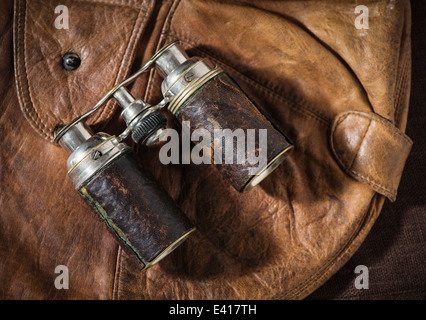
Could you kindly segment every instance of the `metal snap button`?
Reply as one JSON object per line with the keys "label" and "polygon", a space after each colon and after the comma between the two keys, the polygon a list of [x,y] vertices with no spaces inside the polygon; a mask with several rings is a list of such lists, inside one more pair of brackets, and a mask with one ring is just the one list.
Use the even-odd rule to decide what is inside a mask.
{"label": "metal snap button", "polygon": [[62,59],[62,65],[66,70],[71,71],[76,69],[80,66],[81,62],[81,60],[77,53],[71,52],[69,52],[65,54]]}

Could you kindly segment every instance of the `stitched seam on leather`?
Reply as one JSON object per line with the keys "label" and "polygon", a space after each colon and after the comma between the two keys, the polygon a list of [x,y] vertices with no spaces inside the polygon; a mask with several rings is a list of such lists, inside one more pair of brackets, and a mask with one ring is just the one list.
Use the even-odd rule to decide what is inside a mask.
{"label": "stitched seam on leather", "polygon": [[[173,0],[173,2],[168,13],[163,26],[159,38],[156,50],[157,51],[161,48],[164,42],[164,37],[168,34],[164,31],[170,29],[171,22],[178,7],[181,1],[177,0]],[[151,101],[152,94],[153,88],[153,84],[156,70],[152,69],[149,75],[148,83],[145,95],[145,100],[147,101]]]}
{"label": "stitched seam on leather", "polygon": [[[170,11],[166,19],[163,27],[162,30],[170,30],[170,27],[176,11],[180,4],[180,0],[173,0],[173,3],[170,9]],[[162,31],[161,34],[162,34],[166,33]]]}
{"label": "stitched seam on leather", "polygon": [[356,171],[350,171],[350,173],[354,175],[360,179],[361,181],[365,182],[373,188],[386,196],[391,200],[394,201],[396,196],[396,189],[387,185],[381,184],[375,180]]}
{"label": "stitched seam on leather", "polygon": [[[32,103],[33,110],[35,111],[38,117],[43,125],[46,128],[47,132],[45,133],[49,135],[49,137],[53,137],[53,135],[50,131],[47,124],[44,121],[41,117],[39,112],[37,108],[37,104],[34,104],[32,97],[32,92],[31,94],[32,89],[28,78],[28,74],[26,72],[26,76],[28,87],[28,92],[29,98]],[[26,19],[25,17],[24,28],[24,47],[26,48],[27,46],[27,37],[25,36],[27,33],[27,26]],[[28,70],[28,57],[26,53],[26,49],[25,48],[24,50],[24,62],[25,70]],[[26,17],[28,11],[25,9],[26,14],[25,15]],[[57,122],[57,120],[54,116],[55,122]]]}
{"label": "stitched seam on leather", "polygon": [[399,117],[401,109],[401,100],[403,96],[402,92],[405,87],[407,80],[409,72],[408,73],[410,58],[408,55],[405,58],[403,65],[403,74],[401,78],[402,80],[398,83],[397,93],[395,101],[395,112],[394,117],[396,125],[397,124],[399,123]]}
{"label": "stitched seam on leather", "polygon": [[110,0],[112,1],[104,0],[75,0],[73,1],[80,2],[85,2],[93,4],[93,3],[108,4],[106,5],[120,6],[134,8],[144,8],[148,9],[142,4],[132,4],[131,2],[123,0],[122,0],[120,4],[118,1]]}
{"label": "stitched seam on leather", "polygon": [[[355,170],[351,170],[351,167],[348,169],[343,163],[336,152],[334,146],[334,133],[337,127],[338,122],[337,121],[333,127],[331,135],[331,146],[333,153],[338,161],[339,164],[344,168],[345,172],[355,178],[359,179],[385,195],[392,200],[394,200],[396,195],[396,189],[392,186],[387,185],[382,183],[363,174]],[[390,133],[394,137],[400,137],[404,139],[407,143],[412,144],[411,140],[401,132],[398,128],[394,127],[393,130],[388,123],[374,115],[371,115],[371,118],[363,113],[351,111],[346,113],[342,117],[347,117],[352,114],[365,118],[371,121],[375,120],[382,124],[386,131]],[[365,134],[363,138],[364,140]]]}
{"label": "stitched seam on leather", "polygon": [[[296,97],[289,98],[282,95],[269,88],[244,74],[238,70],[219,59],[213,56],[208,52],[205,51],[198,48],[193,48],[194,51],[197,51],[205,55],[210,59],[220,63],[230,69],[239,74],[242,79],[246,82],[262,91],[270,97],[277,99],[285,103],[290,107],[295,110],[300,112],[305,115],[308,116],[324,125],[328,127],[331,121],[330,119],[316,113],[306,106],[306,104],[300,101],[294,101],[297,100],[301,100]],[[168,36],[171,38],[177,38],[183,42],[195,46],[196,44],[184,39],[177,35],[169,34]]]}
{"label": "stitched seam on leather", "polygon": [[[386,185],[379,184],[376,180],[369,178],[358,172],[354,170],[351,171],[351,167],[347,168],[342,161],[338,155],[335,149],[334,144],[334,133],[338,125],[334,125],[332,130],[331,137],[331,148],[337,160],[337,161],[347,174],[356,179],[370,186],[374,189],[385,195],[391,199],[394,199],[395,195],[395,192],[393,188]],[[349,112],[343,116],[341,116],[345,118],[349,116],[353,112]],[[360,144],[362,144],[362,139]],[[371,118],[370,123],[371,125]]]}
{"label": "stitched seam on leather", "polygon": [[[22,2],[18,0],[16,3],[17,20],[16,41],[16,61],[15,66],[17,75],[16,78],[17,87],[19,96],[21,97],[20,102],[21,109],[25,117],[33,128],[46,139],[51,140],[52,138],[45,125],[33,106],[29,92],[29,84],[26,71],[25,52],[25,36],[26,6],[26,2]],[[23,78],[26,82],[26,86],[23,82]]]}
{"label": "stitched seam on leather", "polygon": [[[117,84],[120,77],[122,77],[123,70],[126,70],[126,73],[131,60],[136,43],[135,39],[142,30],[144,24],[150,12],[144,8],[146,7],[141,7],[133,25],[132,32],[130,36],[119,67],[115,76],[114,84]],[[110,100],[108,104],[92,121],[97,122],[100,118],[104,117],[107,119],[109,119],[116,109],[117,104],[114,100]]]}
{"label": "stitched seam on leather", "polygon": [[[400,46],[399,55],[400,57],[402,53],[407,47],[409,53],[404,55],[404,59],[402,62],[402,71],[403,75],[399,78],[402,80],[398,83],[397,92],[396,92],[394,120],[396,124],[399,124],[399,115],[401,107],[401,102],[400,100],[402,95],[401,91],[405,84],[408,76],[408,68],[410,67],[411,55],[411,36],[408,31],[408,35],[406,28],[410,29],[410,26],[407,26],[407,20],[404,15],[404,27],[402,33],[401,31],[400,43],[403,43],[402,39],[406,36],[406,41],[403,46]],[[411,8],[407,10],[411,13]],[[404,12],[405,13],[407,9],[405,7]]]}
{"label": "stitched seam on leather", "polygon": [[412,140],[404,133],[390,122],[386,120],[385,120],[378,116],[374,114],[365,114],[361,112],[353,111],[349,111],[348,113],[356,114],[356,115],[369,119],[375,120],[381,123],[386,130],[393,136],[399,137],[405,140],[408,144],[412,144]]}
{"label": "stitched seam on leather", "polygon": [[394,109],[394,114],[395,124],[396,122],[396,117],[399,112],[398,107],[401,94],[401,88],[404,81],[403,81],[405,77],[405,62],[406,64],[405,58],[402,62],[401,73],[402,73],[400,77],[396,79],[395,92],[394,106],[395,110]]}

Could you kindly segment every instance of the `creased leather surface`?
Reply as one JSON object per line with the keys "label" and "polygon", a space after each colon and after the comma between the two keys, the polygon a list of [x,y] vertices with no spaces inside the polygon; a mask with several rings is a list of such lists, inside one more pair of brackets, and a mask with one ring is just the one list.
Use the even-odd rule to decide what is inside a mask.
{"label": "creased leather surface", "polygon": [[[173,299],[300,299],[307,296],[327,280],[353,255],[367,235],[380,212],[385,198],[369,185],[352,178],[338,163],[330,145],[330,132],[335,119],[349,111],[372,113],[386,119],[401,131],[405,131],[410,83],[410,6],[408,1],[364,1],[370,9],[370,30],[359,30],[354,27],[356,1],[182,1],[148,2],[145,17],[147,25],[134,52],[133,70],[141,66],[153,52],[167,42],[178,39],[189,54],[208,57],[232,76],[269,118],[293,140],[295,148],[282,165],[257,187],[244,194],[238,194],[219,174],[213,166],[180,165],[162,166],[158,158],[159,147],[137,149],[143,163],[161,182],[198,230],[175,252],[145,273],[141,273],[126,254],[117,249],[117,245],[75,193],[66,177],[65,166],[66,156],[63,151],[39,137],[19,110],[18,97],[25,106],[25,95],[14,89],[11,3],[3,1],[1,13],[6,22],[1,27],[1,46],[5,59],[1,61],[1,111],[2,151],[0,296],[8,298],[60,298]],[[160,77],[152,72],[135,82],[131,92],[153,103],[160,101]],[[67,265],[71,273],[70,290],[55,290],[53,269],[59,264]],[[55,69],[57,79],[64,81],[65,93],[58,89],[58,97],[47,95],[34,108],[45,111],[60,97],[68,97],[74,88],[58,75],[64,71]],[[42,91],[46,90],[36,72],[29,72],[31,85]],[[94,100],[111,88],[99,85],[91,88]],[[105,131],[118,131],[119,119],[114,117]],[[87,108],[86,101],[78,99],[74,112]],[[104,10],[105,2],[91,5],[91,11]],[[383,178],[385,183],[396,181],[393,174]],[[69,39],[75,47],[85,41]],[[63,112],[46,111],[57,118]],[[90,39],[90,34],[81,33],[83,39]],[[65,112],[65,117],[72,117],[72,112]],[[37,68],[41,63],[26,67]],[[377,136],[383,134],[378,127]]]}

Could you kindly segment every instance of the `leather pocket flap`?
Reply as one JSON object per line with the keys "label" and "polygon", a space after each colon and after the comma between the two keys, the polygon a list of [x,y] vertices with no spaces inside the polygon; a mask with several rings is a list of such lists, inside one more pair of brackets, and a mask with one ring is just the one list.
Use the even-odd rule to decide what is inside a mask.
{"label": "leather pocket flap", "polygon": [[337,161],[346,173],[355,179],[368,185],[375,191],[384,195],[389,198],[392,202],[396,199],[397,190],[405,163],[412,146],[412,141],[409,137],[387,120],[375,114],[353,111],[339,114],[335,119],[331,131],[331,148]]}
{"label": "leather pocket flap", "polygon": [[[33,128],[48,140],[52,140],[55,127],[60,124],[66,124],[92,107],[116,84],[124,80],[131,66],[135,46],[146,24],[146,18],[150,10],[142,4],[142,0],[132,1],[111,0],[106,2],[98,1],[93,2],[65,0],[58,3],[38,0],[30,1],[17,0],[15,4],[14,27],[15,73],[19,100],[22,111]],[[89,124],[101,123],[111,118],[115,102],[111,100],[89,120]],[[76,53],[82,61],[77,69],[68,72],[62,65],[62,57],[69,52]],[[58,19],[65,19],[65,14],[68,22],[66,27],[59,27],[54,23]]]}

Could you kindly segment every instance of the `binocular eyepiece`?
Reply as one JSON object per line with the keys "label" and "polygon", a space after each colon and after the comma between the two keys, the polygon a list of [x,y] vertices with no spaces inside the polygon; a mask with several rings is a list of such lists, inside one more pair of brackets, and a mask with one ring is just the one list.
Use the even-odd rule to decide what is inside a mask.
{"label": "binocular eyepiece", "polygon": [[[67,125],[57,128],[54,140],[70,153],[67,163],[69,176],[78,192],[90,204],[124,248],[137,259],[144,270],[163,258],[187,238],[195,229],[169,196],[150,174],[145,171],[135,158],[130,147],[122,141],[130,135],[134,142],[148,146],[153,145],[160,141],[166,131],[167,121],[162,112],[163,108],[170,112],[180,124],[187,123],[192,132],[201,129],[216,137],[209,146],[212,151],[222,150],[222,143],[233,146],[235,135],[222,135],[217,139],[215,133],[226,130],[231,133],[239,131],[246,132],[253,129],[266,132],[266,139],[252,139],[254,151],[265,156],[263,164],[253,162],[249,154],[242,153],[238,148],[232,148],[230,156],[223,153],[215,154],[214,163],[221,174],[237,191],[244,192],[255,186],[274,170],[284,159],[293,146],[292,142],[275,126],[267,119],[234,81],[221,68],[211,65],[207,60],[196,57],[189,58],[175,41],[159,50],[140,70],[108,92],[93,108]],[[111,136],[105,133],[94,134],[83,121],[96,111],[104,102],[113,97],[122,108],[121,115],[126,124],[126,130],[118,136]],[[154,67],[164,79],[161,86],[163,100],[154,106],[132,96],[125,86],[151,67]],[[225,161],[230,159],[239,161]]]}

